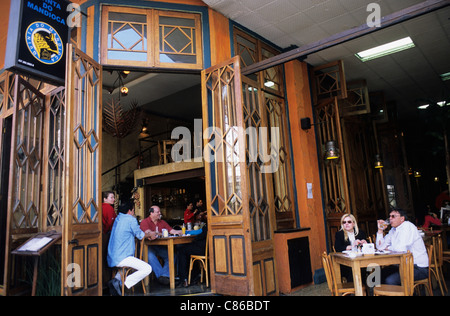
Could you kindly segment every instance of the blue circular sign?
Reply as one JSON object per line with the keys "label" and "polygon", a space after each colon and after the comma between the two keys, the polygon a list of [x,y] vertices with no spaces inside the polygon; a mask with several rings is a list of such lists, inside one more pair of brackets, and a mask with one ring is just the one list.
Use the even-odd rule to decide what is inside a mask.
{"label": "blue circular sign", "polygon": [[50,65],[56,63],[60,61],[63,55],[64,49],[63,43],[61,38],[57,31],[50,25],[44,22],[34,22],[29,25],[26,31],[26,43],[28,48],[33,56],[39,61],[44,64]]}

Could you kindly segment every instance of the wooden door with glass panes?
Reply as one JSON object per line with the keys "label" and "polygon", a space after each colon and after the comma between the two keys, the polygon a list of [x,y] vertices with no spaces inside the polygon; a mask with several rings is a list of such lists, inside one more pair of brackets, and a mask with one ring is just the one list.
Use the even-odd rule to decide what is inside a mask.
{"label": "wooden door with glass panes", "polygon": [[102,69],[103,68],[91,58],[73,46],[67,45],[66,104],[65,174],[66,178],[64,200],[62,255],[62,295],[102,295],[102,246],[101,179],[101,150],[100,146],[101,128]]}
{"label": "wooden door with glass panes", "polygon": [[[0,204],[2,208],[0,217],[2,230],[1,237],[1,263],[0,295],[8,295],[11,280],[18,280],[20,273],[19,269],[13,269],[11,251],[32,235],[38,232],[41,212],[40,201],[43,137],[44,95],[40,92],[22,76],[5,71],[0,78],[0,93],[2,97],[0,103],[0,126],[2,131],[0,141],[1,191]],[[16,264],[20,259],[16,258]]]}
{"label": "wooden door with glass panes", "polygon": [[256,82],[241,76],[240,57],[235,57],[230,60],[202,71],[202,91],[205,145],[204,150],[208,218],[211,282],[213,292],[226,295],[278,295],[278,288],[273,243],[273,229],[275,222],[274,200],[272,190],[271,165],[278,155],[270,149],[278,146],[276,137],[259,141],[262,133],[260,128],[268,127],[263,95]]}

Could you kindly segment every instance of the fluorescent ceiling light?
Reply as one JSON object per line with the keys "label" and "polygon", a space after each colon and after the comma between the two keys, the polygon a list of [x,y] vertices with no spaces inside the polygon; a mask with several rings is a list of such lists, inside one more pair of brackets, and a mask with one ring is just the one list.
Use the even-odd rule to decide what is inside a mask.
{"label": "fluorescent ceiling light", "polygon": [[427,104],[426,105],[422,105],[417,108],[420,109],[422,109],[420,110],[426,109],[431,105]]}
{"label": "fluorescent ceiling light", "polygon": [[450,80],[450,72],[442,74],[440,76],[443,82],[444,81]]}
{"label": "fluorescent ceiling light", "polygon": [[415,47],[415,45],[410,37],[407,37],[402,39],[398,40],[379,46],[357,53],[355,56],[364,62],[398,52],[411,48]]}
{"label": "fluorescent ceiling light", "polygon": [[446,105],[446,101],[441,101],[436,103],[441,107],[445,106]]}

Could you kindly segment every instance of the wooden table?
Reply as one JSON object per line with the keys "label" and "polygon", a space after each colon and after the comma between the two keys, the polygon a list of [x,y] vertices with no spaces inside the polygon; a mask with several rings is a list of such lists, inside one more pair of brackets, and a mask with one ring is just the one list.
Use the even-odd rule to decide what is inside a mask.
{"label": "wooden table", "polygon": [[[177,237],[159,238],[154,240],[150,240],[146,239],[145,243],[147,246],[160,245],[164,245],[168,247],[169,270],[170,284],[170,289],[175,289],[175,277],[174,254],[174,245],[190,243],[193,241],[195,236],[183,236],[181,237]],[[148,262],[148,247],[145,247],[144,252],[144,257]]]}
{"label": "wooden table", "polygon": [[[363,255],[351,258],[347,255],[343,253],[331,253],[334,271],[336,276],[336,280],[338,284],[341,283],[341,278],[340,265],[348,266],[352,268],[354,285],[355,287],[355,296],[362,296],[363,294],[362,282],[361,273],[361,268],[367,267],[372,264],[376,264],[380,266],[384,266],[396,264],[401,265],[402,263],[402,257],[407,254],[403,252],[392,252],[388,254]],[[403,280],[403,276],[401,275],[401,280]]]}

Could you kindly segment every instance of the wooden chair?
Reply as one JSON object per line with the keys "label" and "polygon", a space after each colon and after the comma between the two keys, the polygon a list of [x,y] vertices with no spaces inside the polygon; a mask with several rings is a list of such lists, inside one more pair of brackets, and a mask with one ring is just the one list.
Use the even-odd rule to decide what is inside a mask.
{"label": "wooden chair", "polygon": [[[121,278],[122,287],[121,291],[123,297],[124,296],[125,290],[125,282],[128,275],[135,270],[136,269],[134,269],[130,267],[116,267],[118,273],[119,271]],[[142,260],[143,256],[143,254],[145,238],[142,238],[142,240],[135,239],[135,255],[138,259]],[[144,294],[147,294],[144,279],[141,282]],[[134,293],[134,287],[132,290],[133,290]]]}
{"label": "wooden chair", "polygon": [[159,161],[159,165],[166,164],[170,162],[172,162],[171,153],[172,147],[176,144],[176,140],[161,140],[163,141],[158,141],[158,147]]}
{"label": "wooden chair", "polygon": [[408,251],[408,253],[403,257],[402,262],[400,269],[402,269],[401,274],[403,276],[402,285],[391,285],[383,284],[377,287],[374,287],[374,296],[412,296],[414,291],[414,262],[413,258],[412,253]]}
{"label": "wooden chair", "polygon": [[443,251],[443,262],[445,262],[450,263],[450,251]]}
{"label": "wooden chair", "polygon": [[433,274],[438,284],[441,291],[442,297],[448,291],[443,274],[442,270],[443,262],[444,262],[443,257],[443,250],[441,234],[437,236],[433,236],[432,238],[433,252],[432,261],[429,267],[429,273]]}
{"label": "wooden chair", "polygon": [[206,240],[205,255],[191,255],[190,258],[190,263],[188,280],[188,284],[192,283],[191,282],[191,274],[193,267],[194,263],[199,260],[201,267],[201,282],[203,282],[203,271],[205,271],[206,279],[206,286],[209,287],[208,265],[208,253],[209,233],[206,237]]}
{"label": "wooden chair", "polygon": [[[431,273],[429,270],[428,277],[428,278],[422,280],[414,281],[414,289],[416,289],[416,286],[418,291],[421,284],[422,285],[428,290],[429,296],[433,296],[433,290],[431,280]],[[433,245],[428,245],[427,248],[428,259],[429,263],[429,267],[431,266],[433,253]],[[420,294],[419,290],[418,293],[419,294]]]}
{"label": "wooden chair", "polygon": [[334,296],[345,296],[355,294],[354,283],[350,282],[342,284],[338,284],[335,275],[333,268],[332,260],[330,256],[325,251],[322,255],[322,261],[327,281],[328,287],[333,297]]}

